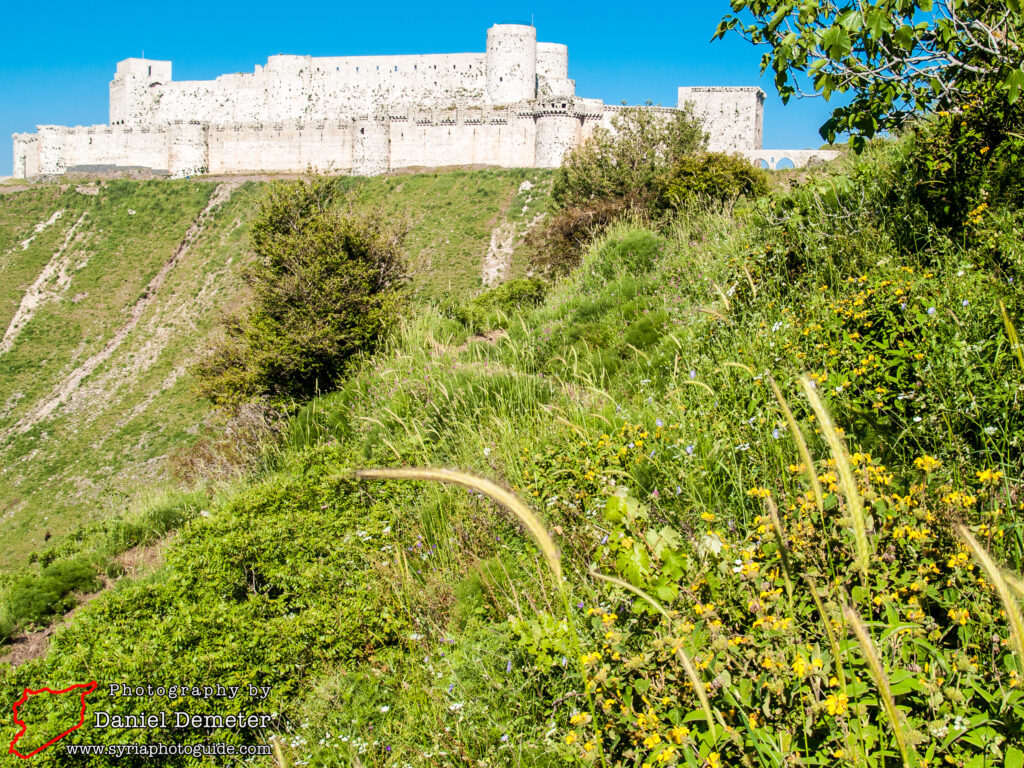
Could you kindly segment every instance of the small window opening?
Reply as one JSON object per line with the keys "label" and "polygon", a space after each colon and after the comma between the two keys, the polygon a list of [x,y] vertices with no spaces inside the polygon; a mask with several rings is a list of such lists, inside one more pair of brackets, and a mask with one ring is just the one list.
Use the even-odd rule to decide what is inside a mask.
{"label": "small window opening", "polygon": [[398,69],[398,65],[395,65],[394,70],[395,71],[397,72],[399,68]]}
{"label": "small window opening", "polygon": [[152,66],[149,66],[148,69],[148,75],[152,75]]}

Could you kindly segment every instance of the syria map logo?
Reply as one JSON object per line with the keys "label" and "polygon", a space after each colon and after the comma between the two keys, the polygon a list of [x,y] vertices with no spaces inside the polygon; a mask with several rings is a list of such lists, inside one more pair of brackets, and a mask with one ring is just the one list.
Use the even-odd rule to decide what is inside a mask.
{"label": "syria map logo", "polygon": [[[43,688],[36,690],[24,689],[22,696],[13,705],[14,722],[20,729],[11,742],[9,748],[9,753],[26,760],[41,752],[79,728],[84,724],[86,711],[86,696],[94,692],[97,686],[96,680],[88,683],[73,685],[68,688],[60,690],[53,690],[49,688]],[[25,735],[28,730],[28,725],[19,718],[18,709],[28,701],[30,696],[48,695],[55,696],[68,696],[73,703],[77,697],[77,721],[64,731],[53,737],[40,746],[26,753],[18,749],[18,743]]]}

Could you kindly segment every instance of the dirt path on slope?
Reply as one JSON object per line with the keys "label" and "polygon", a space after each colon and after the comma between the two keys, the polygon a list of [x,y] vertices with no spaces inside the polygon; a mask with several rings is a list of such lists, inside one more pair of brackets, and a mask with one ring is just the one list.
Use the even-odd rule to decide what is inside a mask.
{"label": "dirt path on slope", "polygon": [[203,210],[192,223],[178,247],[145,288],[142,295],[129,312],[128,320],[118,330],[103,349],[90,357],[70,374],[51,394],[48,398],[15,424],[12,430],[21,433],[53,414],[80,385],[82,381],[92,373],[116,351],[136,326],[169,274],[180,260],[190,249],[202,234],[214,210],[229,199],[234,189],[238,186],[238,182],[227,182],[219,184]]}
{"label": "dirt path on slope", "polygon": [[489,286],[499,281],[503,274],[510,266],[516,242],[517,229],[514,223],[505,221],[492,230],[488,251],[484,259],[483,267],[482,282],[484,286]]}
{"label": "dirt path on slope", "polygon": [[[0,355],[12,350],[15,339],[35,314],[36,309],[48,298],[54,298],[58,293],[66,288],[70,281],[68,270],[70,258],[68,251],[75,237],[76,232],[87,216],[84,211],[77,221],[70,227],[63,242],[26,292],[0,343]],[[63,212],[58,211],[50,220],[36,227],[37,234],[58,219]],[[22,250],[26,249],[35,235],[21,244]],[[55,282],[54,287],[50,288],[51,282]]]}
{"label": "dirt path on slope", "polygon": [[[528,180],[524,180],[517,190],[504,205],[495,222],[493,222],[489,247],[483,261],[482,276],[482,283],[486,288],[499,282],[506,277],[516,248],[544,216],[539,216],[530,221],[519,221],[509,220],[508,216],[512,206],[524,192],[529,193],[535,185]],[[527,205],[531,199],[528,195],[526,202]],[[527,210],[524,204],[523,212]]]}
{"label": "dirt path on slope", "polygon": [[59,209],[46,221],[38,223],[35,227],[33,234],[26,239],[20,242],[20,250],[24,251],[28,249],[32,242],[36,237],[63,217],[65,210]]}

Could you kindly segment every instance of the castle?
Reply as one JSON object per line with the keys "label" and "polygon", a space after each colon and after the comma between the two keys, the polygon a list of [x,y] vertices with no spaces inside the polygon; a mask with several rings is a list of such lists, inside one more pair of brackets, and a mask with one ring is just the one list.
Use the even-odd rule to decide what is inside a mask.
{"label": "castle", "polygon": [[[575,82],[568,77],[568,48],[562,44],[537,42],[534,26],[501,23],[488,29],[485,53],[346,57],[274,56],[252,73],[222,75],[211,81],[173,81],[171,62],[137,58],[120,61],[110,85],[109,125],[82,127],[38,126],[36,133],[14,134],[14,176],[26,178],[56,174],[141,168],[169,176],[300,171],[310,168],[372,176],[399,168],[480,165],[508,167],[558,167],[566,151],[589,136],[597,125],[609,125],[619,107],[575,95]],[[710,150],[736,152],[774,167],[780,153],[761,150],[764,94],[759,88],[679,88],[677,109],[689,102],[709,133]],[[828,159],[829,152],[797,151],[782,153],[800,167],[813,158]],[[677,108],[646,107],[669,115]]]}

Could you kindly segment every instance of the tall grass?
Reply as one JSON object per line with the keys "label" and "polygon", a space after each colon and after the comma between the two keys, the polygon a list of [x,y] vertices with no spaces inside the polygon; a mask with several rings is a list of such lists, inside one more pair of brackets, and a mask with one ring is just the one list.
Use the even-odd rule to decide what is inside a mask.
{"label": "tall grass", "polygon": [[828,411],[822,402],[813,381],[805,375],[800,380],[804,392],[817,418],[823,435],[829,446],[838,471],[850,522],[852,527],[857,558],[856,567],[860,570],[863,584],[867,586],[869,579],[868,569],[870,564],[871,550],[867,532],[867,525],[861,497],[853,473],[846,447],[837,430]]}
{"label": "tall grass", "polygon": [[900,714],[896,707],[885,670],[867,630],[856,611],[848,606],[843,606],[843,615],[850,625],[868,663],[868,669],[881,698],[900,752],[903,764],[908,768],[914,768],[918,763],[917,756],[909,744],[904,724]]}
{"label": "tall grass", "polygon": [[978,542],[965,525],[960,524],[955,528],[958,535],[968,547],[994,587],[1003,605],[1009,626],[1011,644],[1022,672],[1024,672],[1024,620],[1010,585],[1004,576],[1002,570],[995,562],[983,546]]}
{"label": "tall grass", "polygon": [[[716,725],[716,720],[705,690],[705,685],[692,661],[683,649],[681,643],[676,643],[673,648],[684,669],[688,679],[703,710],[709,731],[714,732]],[[662,617],[665,621],[667,626],[672,627],[673,619],[666,609],[654,598],[643,590],[619,578],[600,573],[595,568],[590,572],[593,577],[635,594],[654,608]]]}
{"label": "tall grass", "polygon": [[421,468],[404,468],[400,469],[362,469],[355,472],[356,478],[364,480],[392,480],[396,479],[429,481],[455,485],[474,491],[480,492],[510,512],[522,524],[541,551],[559,589],[563,588],[564,582],[559,551],[550,535],[538,517],[514,494],[489,480],[453,470]]}

